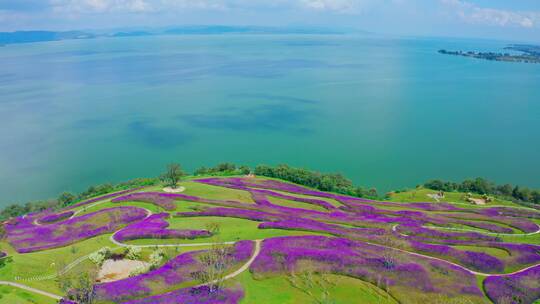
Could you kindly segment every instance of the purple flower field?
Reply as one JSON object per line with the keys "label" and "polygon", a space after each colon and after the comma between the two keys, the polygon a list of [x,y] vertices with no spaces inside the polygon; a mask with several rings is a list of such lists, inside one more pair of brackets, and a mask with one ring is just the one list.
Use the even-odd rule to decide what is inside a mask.
{"label": "purple flower field", "polygon": [[492,276],[487,278],[484,283],[484,287],[488,296],[494,303],[501,304],[512,304],[531,303],[540,297],[540,266],[537,266],[521,273],[508,276]]}
{"label": "purple flower field", "polygon": [[242,290],[236,289],[228,289],[222,290],[218,293],[211,293],[207,286],[201,286],[203,287],[191,288],[186,288],[177,290],[167,293],[135,300],[125,302],[122,304],[176,304],[180,303],[187,304],[235,304],[239,303],[243,296]]}
{"label": "purple flower field", "polygon": [[[314,267],[319,271],[332,273],[356,278],[376,284],[383,282],[389,285],[390,289],[409,289],[409,296],[412,291],[417,294],[428,293],[444,294],[449,296],[464,295],[469,298],[476,299],[482,295],[476,284],[474,276],[450,265],[427,259],[413,258],[401,252],[387,252],[387,249],[361,242],[357,242],[342,238],[331,238],[319,236],[305,236],[301,237],[284,237],[265,240],[261,252],[250,269],[256,277],[261,278],[276,276],[282,273],[301,271],[306,264]],[[388,256],[393,256],[393,261],[389,261]],[[446,274],[441,277],[440,272]]]}
{"label": "purple flower field", "polygon": [[158,214],[154,214],[150,216],[142,221],[131,224],[114,234],[115,240],[122,242],[124,241],[140,239],[192,239],[211,236],[211,232],[204,230],[178,230],[166,229],[170,225],[165,219],[169,217],[169,213],[162,213]]}
{"label": "purple flower field", "polygon": [[140,208],[123,206],[114,208],[104,209],[91,213],[59,222],[47,225],[35,225],[33,216],[28,216],[15,219],[10,222],[6,225],[7,234],[7,238],[11,245],[20,253],[25,253],[66,246],[70,244],[103,234],[113,232],[117,230],[123,226],[132,222],[144,219],[147,215],[146,210]]}
{"label": "purple flower field", "polygon": [[[194,251],[178,255],[160,267],[147,273],[121,280],[97,285],[95,289],[96,295],[99,300],[108,303],[151,303],[154,298],[142,300],[155,295],[163,295],[159,303],[172,303],[167,301],[171,299],[190,299],[190,293],[186,293],[186,290],[178,289],[182,285],[193,283],[192,273],[201,270],[202,266],[196,257],[203,251]],[[235,266],[241,264],[249,258],[253,251],[253,242],[249,241],[243,241],[235,244],[233,250],[230,254]],[[233,294],[228,301],[232,301],[239,296]],[[208,302],[211,303],[237,303],[235,302],[221,302],[216,299],[217,302]],[[164,294],[171,292],[173,293],[165,296]]]}
{"label": "purple flower field", "polygon": [[118,197],[111,200],[111,201],[116,203],[120,202],[133,201],[144,202],[153,204],[166,210],[174,210],[175,208],[174,198],[164,196],[159,193],[145,192],[141,193],[134,193]]}
{"label": "purple flower field", "polygon": [[47,223],[52,223],[67,219],[74,215],[74,212],[72,211],[64,211],[66,212],[59,213],[49,214],[42,217],[38,219],[38,222],[42,224]]}
{"label": "purple flower field", "polygon": [[[98,197],[78,204],[82,206],[105,199],[119,205],[79,216],[70,208],[54,213],[46,211],[10,220],[5,226],[8,242],[21,254],[61,247],[110,232],[114,243],[145,239],[146,247],[153,248],[152,240],[170,239],[168,246],[186,245],[184,240],[200,239],[200,248],[170,257],[144,273],[116,281],[95,285],[97,304],[121,303],[132,304],[157,303],[229,304],[244,303],[251,291],[233,278],[245,271],[256,281],[292,276],[308,269],[318,274],[330,274],[357,279],[369,283],[400,303],[429,303],[432,298],[454,299],[460,303],[485,303],[487,297],[496,304],[531,304],[540,297],[540,245],[526,243],[529,237],[538,238],[540,213],[533,210],[499,206],[475,208],[448,203],[403,203],[370,200],[319,191],[280,181],[255,178],[222,177],[193,180],[198,183],[242,191],[252,196],[250,201],[210,198],[182,193],[149,192],[128,190]],[[250,238],[246,241],[239,237],[225,244],[233,249],[227,255],[234,263],[226,269],[231,275],[223,289],[212,293],[210,288],[194,279],[194,275],[205,269],[200,257],[222,232],[203,225],[207,217],[241,219],[256,222],[251,235],[257,236],[271,233],[271,237]],[[148,214],[147,209],[129,206],[130,202],[147,202],[171,212],[186,202],[196,203],[197,207],[184,212]],[[195,224],[185,229],[170,229],[170,221]]]}

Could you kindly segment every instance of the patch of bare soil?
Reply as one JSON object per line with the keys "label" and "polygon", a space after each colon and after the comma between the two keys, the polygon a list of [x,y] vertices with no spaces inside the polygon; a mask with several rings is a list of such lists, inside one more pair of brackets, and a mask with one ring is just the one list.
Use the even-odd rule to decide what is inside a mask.
{"label": "patch of bare soil", "polygon": [[169,193],[179,193],[185,191],[185,187],[179,187],[175,188],[171,187],[167,187],[163,188],[163,191]]}
{"label": "patch of bare soil", "polygon": [[137,269],[146,268],[149,264],[145,262],[125,259],[121,260],[114,260],[110,259],[105,261],[102,266],[98,274],[97,281],[102,283],[115,281],[123,279],[128,278],[130,274]]}

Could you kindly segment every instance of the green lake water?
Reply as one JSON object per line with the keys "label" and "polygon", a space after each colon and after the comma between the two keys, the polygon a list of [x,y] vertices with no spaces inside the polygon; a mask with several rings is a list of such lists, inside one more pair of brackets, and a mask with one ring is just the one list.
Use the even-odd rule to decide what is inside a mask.
{"label": "green lake water", "polygon": [[261,35],[257,36],[227,35],[223,36],[171,36],[77,40],[0,46],[0,205],[56,196],[61,190],[80,191],[90,185],[158,174],[168,162],[177,161],[189,170],[226,161],[252,165],[284,163],[329,172],[340,171],[360,185],[376,187],[381,191],[415,185],[431,178],[458,179],[481,176],[497,181],[540,187],[540,64],[494,62],[438,54],[437,49],[501,51],[506,42],[440,39],[387,38],[374,36]]}

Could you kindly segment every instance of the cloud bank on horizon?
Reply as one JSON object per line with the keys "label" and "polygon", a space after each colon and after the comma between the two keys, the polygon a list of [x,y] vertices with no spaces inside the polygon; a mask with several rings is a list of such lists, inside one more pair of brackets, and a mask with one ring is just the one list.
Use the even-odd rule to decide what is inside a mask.
{"label": "cloud bank on horizon", "polygon": [[36,29],[59,29],[63,30],[87,28],[142,27],[193,24],[257,25],[298,25],[357,28],[375,32],[416,35],[459,36],[473,36],[491,38],[507,38],[536,40],[540,39],[540,1],[536,0],[335,0],[0,0],[0,31]]}

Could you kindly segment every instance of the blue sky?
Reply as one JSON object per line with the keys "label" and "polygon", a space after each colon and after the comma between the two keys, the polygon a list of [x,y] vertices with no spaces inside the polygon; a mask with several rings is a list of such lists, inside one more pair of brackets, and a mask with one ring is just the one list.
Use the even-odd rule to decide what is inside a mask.
{"label": "blue sky", "polygon": [[206,24],[290,26],[317,26],[359,29],[377,33],[401,35],[472,37],[478,38],[535,41],[540,42],[540,0],[0,0],[0,31],[39,29],[59,30],[117,28],[126,27],[157,27],[175,25],[197,25]]}

